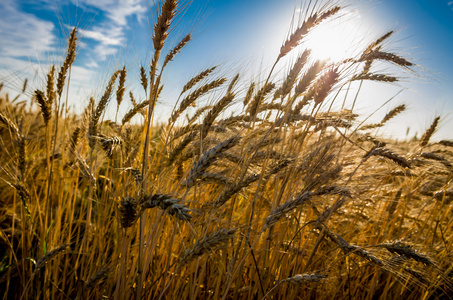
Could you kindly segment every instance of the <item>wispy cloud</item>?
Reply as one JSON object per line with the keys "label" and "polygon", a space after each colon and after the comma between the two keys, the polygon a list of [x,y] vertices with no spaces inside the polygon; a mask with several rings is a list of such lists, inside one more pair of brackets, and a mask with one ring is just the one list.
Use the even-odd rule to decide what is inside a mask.
{"label": "wispy cloud", "polygon": [[453,1],[450,1],[446,4],[451,7],[451,8],[453,12]]}
{"label": "wispy cloud", "polygon": [[90,8],[100,9],[107,18],[96,24],[89,30],[80,30],[82,37],[92,40],[96,43],[93,48],[95,54],[99,60],[104,60],[110,55],[116,54],[119,48],[127,42],[127,38],[125,32],[128,28],[128,18],[135,16],[140,23],[147,9],[145,0],[106,0],[102,1],[94,0],[78,0],[76,4],[86,6]]}
{"label": "wispy cloud", "polygon": [[53,50],[57,39],[55,33],[55,28],[54,23],[40,19],[33,15],[19,10],[16,0],[2,0],[0,3],[0,37],[1,41],[0,54],[0,63],[4,63],[9,58],[13,58],[35,56],[42,56],[45,52]]}

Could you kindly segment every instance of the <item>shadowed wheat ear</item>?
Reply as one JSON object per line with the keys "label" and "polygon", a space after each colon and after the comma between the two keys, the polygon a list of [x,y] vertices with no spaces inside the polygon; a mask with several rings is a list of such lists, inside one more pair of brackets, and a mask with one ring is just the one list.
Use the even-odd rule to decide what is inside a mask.
{"label": "shadowed wheat ear", "polygon": [[217,66],[214,66],[214,67],[207,69],[201,72],[194,77],[189,80],[184,86],[180,94],[181,95],[185,92],[191,88],[196,84],[205,78],[216,69]]}
{"label": "shadowed wheat ear", "polygon": [[124,94],[125,90],[126,71],[126,69],[124,66],[123,69],[119,71],[119,83],[118,88],[116,93],[117,107],[119,108],[120,105],[123,99]]}
{"label": "shadowed wheat ear", "polygon": [[258,112],[259,107],[262,103],[265,97],[274,89],[275,85],[274,83],[270,83],[268,82],[259,90],[247,107],[247,112],[250,116],[255,117]]}
{"label": "shadowed wheat ear", "polygon": [[[154,78],[156,73],[157,63],[160,57],[161,51],[168,36],[169,31],[172,21],[176,14],[176,9],[178,4],[178,0],[164,0],[166,1],[162,4],[161,11],[154,26],[154,33],[152,38],[153,42],[154,50],[154,55],[151,63],[150,70],[150,81],[151,79],[150,89],[152,90],[154,83]],[[150,99],[155,96],[150,93]],[[150,107],[150,109],[154,109],[154,107]]]}
{"label": "shadowed wheat ear", "polygon": [[390,243],[385,243],[377,245],[375,246],[378,247],[384,248],[388,251],[392,253],[395,253],[402,256],[422,263],[428,266],[432,266],[435,265],[433,261],[426,256],[426,255],[419,252],[413,248],[413,246],[404,243],[399,241],[394,242]]}
{"label": "shadowed wheat ear", "polygon": [[428,129],[424,134],[421,139],[419,144],[423,147],[427,145],[430,139],[434,133],[438,125],[440,119],[439,115],[438,117],[436,117],[431,125]]}
{"label": "shadowed wheat ear", "polygon": [[38,104],[40,108],[43,118],[45,126],[48,126],[48,124],[51,118],[51,104],[46,98],[43,92],[39,90],[36,90],[34,94],[34,98],[35,100]]}
{"label": "shadowed wheat ear", "polygon": [[202,255],[216,250],[222,247],[233,237],[237,230],[236,228],[227,230],[222,228],[216,231],[212,234],[204,237],[196,242],[192,248],[188,249],[183,253],[179,259],[179,266],[181,267],[189,263],[196,258]]}
{"label": "shadowed wheat ear", "polygon": [[388,149],[377,147],[371,150],[364,156],[364,160],[365,160],[372,156],[379,156],[387,158],[393,161],[399,165],[403,167],[410,168],[408,169],[412,168],[410,163],[405,158],[398,155]]}
{"label": "shadowed wheat ear", "polygon": [[316,12],[309,17],[303,22],[301,26],[296,29],[284,43],[280,49],[280,53],[277,59],[278,62],[282,57],[287,55],[293,48],[297,47],[308,32],[317,25],[329,17],[334,15],[339,12],[341,8],[338,6],[319,14]]}
{"label": "shadowed wheat ear", "polygon": [[138,211],[139,213],[138,204],[137,202],[133,197],[127,196],[123,197],[122,197],[119,203],[119,207],[118,207],[120,215],[120,223],[123,228],[127,228],[132,226],[137,220],[139,216]]}
{"label": "shadowed wheat ear", "polygon": [[148,84],[148,79],[146,73],[146,72],[143,66],[141,66],[140,69],[140,74],[141,84],[144,89],[145,93],[147,92]]}
{"label": "shadowed wheat ear", "polygon": [[150,101],[146,100],[136,105],[125,114],[122,120],[122,125],[124,125],[130,121],[136,114],[140,112],[147,106],[148,106],[149,102]]}
{"label": "shadowed wheat ear", "polygon": [[379,127],[381,127],[388,121],[406,109],[406,106],[403,104],[396,107],[386,114],[380,123],[375,124],[371,124],[360,127],[360,130],[367,130]]}
{"label": "shadowed wheat ear", "polygon": [[[310,67],[304,74],[295,87],[294,92],[293,99],[297,98],[298,97],[308,89],[308,88],[316,78],[319,73],[321,72],[327,62],[318,60],[312,65]],[[300,110],[301,109],[295,108],[295,112],[299,112]]]}
{"label": "shadowed wheat ear", "polygon": [[30,218],[31,216],[30,209],[29,211],[28,203],[30,203],[30,195],[27,189],[23,183],[22,182],[18,182],[18,183],[13,184],[9,184],[13,187],[14,187],[18,194],[21,200],[24,207],[25,215],[26,213],[27,218]]}
{"label": "shadowed wheat ear", "polygon": [[70,68],[75,59],[76,44],[77,36],[77,30],[78,29],[74,28],[71,33],[68,42],[67,55],[63,64],[60,69],[60,70],[57,81],[57,93],[60,98],[64,85],[68,69]]}
{"label": "shadowed wheat ear", "polygon": [[294,285],[300,285],[307,284],[312,282],[316,282],[316,283],[326,279],[328,276],[324,274],[312,273],[314,274],[298,274],[292,277],[287,278],[280,281],[265,294],[263,298],[264,299],[271,295],[274,290],[282,284],[286,282],[290,283]]}
{"label": "shadowed wheat ear", "polygon": [[188,188],[193,186],[195,183],[197,178],[199,178],[210,165],[219,157],[221,153],[235,146],[239,142],[241,138],[237,136],[228,139],[217,145],[204,153],[200,158],[194,165],[190,171],[188,177],[184,180],[182,184]]}
{"label": "shadowed wheat ear", "polygon": [[207,135],[211,128],[211,127],[215,120],[223,110],[225,108],[234,100],[235,96],[235,94],[231,92],[229,92],[217,102],[209,112],[208,112],[203,120],[201,127],[201,131],[200,138],[206,138]]}
{"label": "shadowed wheat ear", "polygon": [[307,49],[301,54],[292,67],[280,88],[275,91],[274,95],[274,99],[279,98],[283,98],[287,96],[290,92],[296,82],[297,79],[308,58],[310,55],[311,51]]}
{"label": "shadowed wheat ear", "polygon": [[9,130],[14,134],[16,138],[20,138],[21,136],[21,134],[17,126],[8,118],[2,113],[0,111],[0,122],[4,124],[8,130]]}
{"label": "shadowed wheat ear", "polygon": [[169,52],[166,57],[163,64],[162,68],[163,70],[168,63],[168,62],[172,60],[176,54],[180,52],[185,45],[191,40],[191,34],[187,34],[178,44],[178,45]]}
{"label": "shadowed wheat ear", "polygon": [[141,200],[142,205],[142,209],[148,209],[158,207],[163,210],[167,214],[173,216],[183,221],[189,222],[192,217],[190,214],[191,210],[186,206],[180,203],[182,201],[171,196],[163,194],[154,194],[152,195],[145,195]]}
{"label": "shadowed wheat ear", "polygon": [[220,78],[222,79],[215,80],[209,83],[202,86],[184,98],[181,103],[177,110],[173,113],[169,121],[169,123],[171,122],[175,122],[182,112],[183,112],[190,106],[194,105],[194,102],[201,97],[207,93],[211,90],[216,88],[222,85],[227,80],[224,78]]}
{"label": "shadowed wheat ear", "polygon": [[98,132],[98,124],[99,120],[107,105],[109,100],[112,93],[113,86],[115,82],[121,71],[119,70],[112,75],[104,93],[96,108],[91,116],[89,123],[89,133],[88,131],[89,139],[89,146],[94,149],[97,134]]}
{"label": "shadowed wheat ear", "polygon": [[55,82],[54,74],[55,76],[55,65],[52,65],[52,66],[47,75],[46,93],[48,104],[49,102],[49,107],[52,108],[53,103],[55,99],[55,93],[54,88]]}
{"label": "shadowed wheat ear", "polygon": [[327,186],[319,189],[313,192],[305,191],[295,198],[287,201],[270,212],[269,216],[265,220],[264,225],[262,231],[263,231],[275,224],[287,214],[296,208],[304,204],[308,201],[314,196],[329,195],[342,195],[340,196],[351,198],[351,194],[349,190],[339,187],[331,186]]}

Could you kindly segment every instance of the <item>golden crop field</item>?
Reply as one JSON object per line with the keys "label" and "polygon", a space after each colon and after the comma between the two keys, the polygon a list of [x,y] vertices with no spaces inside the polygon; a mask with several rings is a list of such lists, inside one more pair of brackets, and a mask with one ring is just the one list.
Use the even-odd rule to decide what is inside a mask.
{"label": "golden crop field", "polygon": [[[398,81],[397,77],[373,71],[373,64],[379,62],[411,70],[413,62],[386,50],[385,43],[393,31],[378,37],[357,56],[334,63],[312,59],[311,49],[303,49],[279,77],[274,68],[260,81],[252,81],[239,73],[231,78],[220,74],[216,65],[200,72],[181,88],[178,101],[167,121],[156,124],[156,103],[165,100],[161,98],[165,69],[193,37],[188,33],[168,54],[163,52],[176,12],[180,13],[177,0],[164,0],[155,21],[152,39],[154,49],[150,66],[141,67],[140,74],[130,74],[125,67],[113,72],[100,99],[91,98],[83,113],[78,116],[67,109],[67,89],[78,46],[77,28],[73,30],[68,41],[65,61],[49,69],[42,88],[33,90],[29,101],[19,101],[14,95],[2,93],[0,97],[0,286],[4,299],[356,299],[451,299],[453,294],[452,268],[453,228],[452,202],[453,140],[431,141],[440,119],[436,117],[421,138],[404,141],[384,139],[374,133],[391,119],[404,113],[405,105],[394,106],[379,123],[359,122],[359,116],[351,109],[332,110],[332,103],[344,101],[337,95],[348,90],[351,83],[366,84],[373,80],[383,85]],[[313,29],[342,11],[342,7],[331,4],[310,12],[285,40],[273,66],[289,63],[285,60]],[[119,107],[123,100],[130,102],[132,108],[114,121],[103,118],[107,105]],[[127,83],[138,77],[147,99],[139,103]],[[231,104],[240,104],[241,110],[229,111]],[[134,116],[142,116],[142,122],[130,122]],[[209,97],[208,103],[198,100]]]}

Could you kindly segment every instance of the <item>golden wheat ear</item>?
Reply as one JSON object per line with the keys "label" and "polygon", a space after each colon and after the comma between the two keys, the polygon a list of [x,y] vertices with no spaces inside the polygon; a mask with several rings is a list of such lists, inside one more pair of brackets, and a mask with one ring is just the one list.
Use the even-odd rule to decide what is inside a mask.
{"label": "golden wheat ear", "polygon": [[75,59],[76,51],[77,32],[77,28],[74,28],[71,33],[68,42],[67,55],[58,75],[57,84],[57,93],[60,98],[61,96],[65,82],[66,77],[68,70],[71,66]]}
{"label": "golden wheat ear", "polygon": [[309,33],[310,30],[328,18],[336,14],[340,11],[341,7],[338,6],[333,8],[322,13],[316,12],[311,15],[303,22],[301,26],[296,29],[284,43],[280,49],[280,53],[277,59],[277,61],[288,54],[289,52],[300,44],[305,36]]}
{"label": "golden wheat ear", "polygon": [[430,139],[434,133],[438,125],[440,118],[441,117],[436,117],[431,125],[424,134],[421,139],[419,144],[423,147],[427,145]]}

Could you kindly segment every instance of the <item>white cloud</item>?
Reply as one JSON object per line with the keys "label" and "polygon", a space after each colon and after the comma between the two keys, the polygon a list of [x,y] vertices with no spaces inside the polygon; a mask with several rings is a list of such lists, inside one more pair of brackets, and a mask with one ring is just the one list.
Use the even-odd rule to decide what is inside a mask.
{"label": "white cloud", "polygon": [[453,5],[453,1],[449,1],[451,2],[447,2],[449,3],[446,5],[451,6]]}
{"label": "white cloud", "polygon": [[105,0],[101,1],[97,0],[77,0],[76,2],[79,4],[83,4],[95,7],[105,12],[108,18],[113,22],[118,25],[123,26],[127,26],[127,18],[131,16],[136,16],[138,20],[142,19],[144,14],[147,10],[146,3],[144,0]]}
{"label": "white cloud", "polygon": [[135,16],[139,21],[143,18],[144,14],[147,10],[144,0],[106,0],[102,1],[94,0],[78,0],[77,4],[98,9],[104,12],[107,19],[102,21],[97,24],[90,30],[80,30],[81,37],[89,39],[97,42],[93,49],[96,56],[99,60],[105,60],[107,56],[116,54],[119,46],[120,48],[126,41],[125,30],[128,29],[127,18]]}
{"label": "white cloud", "polygon": [[55,28],[53,23],[40,19],[33,15],[19,10],[15,1],[9,0],[2,0],[0,3],[0,38],[1,42],[0,53],[0,63],[6,59],[14,57],[42,56],[45,52],[53,50],[57,39],[55,35]]}
{"label": "white cloud", "polygon": [[105,28],[97,28],[97,30],[87,30],[79,29],[79,32],[83,38],[87,38],[95,40],[105,45],[114,45],[116,46],[121,45],[123,38],[121,31],[119,36],[112,35],[104,33],[101,31],[106,31]]}

